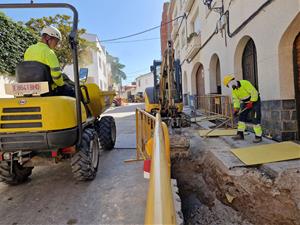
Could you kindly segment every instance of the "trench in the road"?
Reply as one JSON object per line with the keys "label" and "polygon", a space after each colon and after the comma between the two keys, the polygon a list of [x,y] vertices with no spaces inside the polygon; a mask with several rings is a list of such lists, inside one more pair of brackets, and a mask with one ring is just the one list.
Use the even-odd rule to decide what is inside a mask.
{"label": "trench in the road", "polygon": [[209,188],[206,182],[203,177],[206,174],[203,174],[203,169],[201,163],[196,160],[193,160],[189,158],[177,158],[172,160],[172,176],[177,179],[178,186],[182,204],[182,212],[184,216],[184,224],[189,225],[203,224],[208,225],[216,225],[220,224],[233,225],[250,225],[251,223],[244,221],[237,211],[219,201],[215,195],[214,191]]}
{"label": "trench in the road", "polygon": [[300,225],[299,202],[299,197],[300,190],[299,185],[300,179],[298,166],[289,169],[277,174],[271,173],[262,166],[248,167],[228,167],[228,155],[224,153],[229,152],[230,146],[222,139],[214,139],[204,140],[196,136],[190,136],[190,147],[187,154],[183,155],[172,154],[171,149],[172,167],[172,177],[176,179],[182,204],[182,210],[184,217],[185,225],[203,224],[208,225],[233,225],[270,224]]}

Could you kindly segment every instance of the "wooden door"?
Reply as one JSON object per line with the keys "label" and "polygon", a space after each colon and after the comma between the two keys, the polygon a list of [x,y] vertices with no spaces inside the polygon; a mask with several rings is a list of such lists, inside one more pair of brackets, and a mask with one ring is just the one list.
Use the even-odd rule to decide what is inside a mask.
{"label": "wooden door", "polygon": [[247,44],[244,50],[242,58],[243,78],[244,79],[250,81],[256,88],[258,91],[258,81],[257,62],[257,56],[255,44],[253,40],[251,39],[250,39]]}
{"label": "wooden door", "polygon": [[196,88],[197,96],[204,96],[205,94],[204,78],[203,73],[203,67],[204,66],[200,65],[196,73]]}
{"label": "wooden door", "polygon": [[294,59],[294,66],[295,88],[295,92],[297,112],[298,118],[297,116],[298,124],[298,139],[300,139],[300,33],[299,33],[295,40],[294,45],[293,51]]}

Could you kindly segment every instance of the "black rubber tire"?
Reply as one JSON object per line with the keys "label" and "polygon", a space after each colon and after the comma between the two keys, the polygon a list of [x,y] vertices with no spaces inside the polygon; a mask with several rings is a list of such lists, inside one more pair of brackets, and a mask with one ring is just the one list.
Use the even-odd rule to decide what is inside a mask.
{"label": "black rubber tire", "polygon": [[16,185],[25,182],[32,173],[32,171],[33,167],[24,167],[16,161],[13,162],[12,174],[11,171],[11,164],[10,162],[2,161],[0,163],[0,180],[5,183],[11,185]]}
{"label": "black rubber tire", "polygon": [[186,127],[190,127],[191,125],[191,117],[189,115],[182,113],[181,116],[181,127],[184,127],[182,128]]}
{"label": "black rubber tire", "polygon": [[100,151],[99,147],[98,136],[95,130],[90,128],[88,128],[84,130],[82,137],[81,145],[80,146],[79,151],[74,154],[71,160],[71,164],[72,170],[74,176],[76,180],[82,181],[93,180],[96,176],[97,170],[98,170]]}
{"label": "black rubber tire", "polygon": [[103,150],[111,150],[114,148],[116,140],[116,127],[114,118],[111,116],[105,116],[101,118],[97,126],[97,129],[99,137],[100,144]]}

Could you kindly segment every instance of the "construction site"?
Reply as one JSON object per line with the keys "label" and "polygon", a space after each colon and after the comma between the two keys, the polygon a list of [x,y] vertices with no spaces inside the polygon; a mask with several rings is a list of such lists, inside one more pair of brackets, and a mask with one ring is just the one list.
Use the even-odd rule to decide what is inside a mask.
{"label": "construction site", "polygon": [[[56,26],[47,25],[41,28],[39,41],[22,48],[22,58],[13,66],[14,80],[7,80],[3,86],[5,95],[0,93],[0,196],[0,224],[20,225],[25,224],[113,224],[234,225],[300,225],[300,154],[299,123],[300,71],[299,0],[292,0],[285,8],[291,17],[273,33],[284,31],[279,64],[286,64],[282,57],[293,59],[285,71],[286,78],[274,79],[274,88],[278,84],[279,88],[270,93],[269,81],[262,80],[257,68],[265,71],[267,77],[275,74],[273,68],[264,64],[275,58],[270,56],[261,61],[262,53],[256,50],[254,42],[260,40],[242,35],[242,46],[234,55],[237,66],[229,63],[234,57],[228,57],[227,65],[220,64],[224,52],[212,55],[209,69],[203,69],[207,62],[203,57],[217,46],[229,55],[233,44],[239,45],[235,35],[246,30],[251,33],[251,20],[260,19],[261,14],[273,15],[282,3],[277,0],[261,1],[261,5],[234,32],[230,33],[229,12],[247,4],[231,1],[193,0],[164,2],[160,28],[161,40],[161,58],[150,61],[147,73],[137,77],[140,84],[121,86],[118,90],[108,87],[108,79],[96,78],[89,68],[80,68],[80,54],[83,40],[77,35],[83,31],[78,28],[80,11],[69,3],[34,3],[0,4],[0,9],[20,10],[63,9],[73,13],[66,38]],[[212,19],[219,18],[215,31],[205,42],[195,43],[201,34],[194,30],[187,39],[190,45],[184,47],[181,26],[196,29],[199,18],[209,23]],[[13,40],[9,33],[16,27],[30,38],[36,40],[29,29],[0,14],[0,41],[11,44]],[[68,65],[74,73],[72,79],[62,72],[54,50],[62,40],[68,44],[72,64]],[[6,54],[0,53],[0,73],[9,60]],[[151,83],[143,86],[142,81],[150,78]],[[257,1],[248,4],[249,8],[259,5]],[[112,57],[115,63],[119,60],[105,52],[107,58]],[[104,46],[98,45],[103,50],[95,53],[103,54]],[[280,39],[270,38],[270,44]],[[293,88],[282,90],[292,84]],[[231,64],[235,72],[229,69]],[[177,16],[183,11],[183,16]]]}

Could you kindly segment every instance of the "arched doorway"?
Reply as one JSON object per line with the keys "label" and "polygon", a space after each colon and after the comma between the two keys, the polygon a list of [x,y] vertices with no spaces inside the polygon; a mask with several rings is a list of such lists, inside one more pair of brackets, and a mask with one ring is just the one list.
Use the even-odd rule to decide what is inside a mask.
{"label": "arched doorway", "polygon": [[198,68],[196,74],[196,95],[199,96],[204,96],[205,94],[204,76],[203,66],[201,63]]}
{"label": "arched doorway", "polygon": [[300,139],[300,33],[299,33],[296,38],[294,42],[293,49],[294,66],[295,90],[296,105],[297,110],[298,130],[298,139]]}
{"label": "arched doorway", "polygon": [[242,62],[243,78],[244,79],[250,81],[258,90],[258,79],[257,60],[257,56],[255,44],[252,38],[247,43],[244,50],[242,58]]}
{"label": "arched doorway", "polygon": [[209,68],[210,74],[209,78],[210,84],[210,93],[213,94],[221,94],[221,74],[220,61],[218,56],[216,55],[218,54],[214,54],[211,59],[210,64],[210,70]]}

